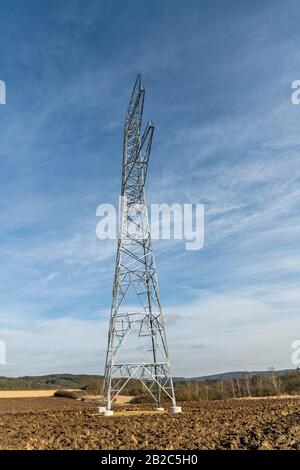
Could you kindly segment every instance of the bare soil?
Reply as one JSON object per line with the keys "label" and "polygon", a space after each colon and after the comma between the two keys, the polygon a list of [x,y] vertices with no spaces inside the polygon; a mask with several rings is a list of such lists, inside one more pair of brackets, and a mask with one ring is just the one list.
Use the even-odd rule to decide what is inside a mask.
{"label": "bare soil", "polygon": [[180,415],[173,415],[167,412],[142,414],[143,410],[153,410],[145,405],[120,405],[113,417],[102,417],[96,412],[95,404],[53,397],[45,398],[19,398],[0,400],[0,449],[172,449],[300,449],[300,399],[233,400],[212,402],[208,401],[182,404],[184,412]]}

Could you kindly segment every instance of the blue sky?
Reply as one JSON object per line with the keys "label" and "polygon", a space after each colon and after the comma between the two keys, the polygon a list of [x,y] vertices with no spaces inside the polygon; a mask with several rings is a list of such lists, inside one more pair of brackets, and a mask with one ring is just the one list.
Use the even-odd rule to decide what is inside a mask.
{"label": "blue sky", "polygon": [[146,88],[145,119],[154,119],[156,127],[147,184],[148,202],[205,203],[205,247],[197,252],[184,250],[184,243],[163,241],[154,244],[174,375],[192,376],[225,371],[291,367],[291,342],[300,337],[299,172],[300,156],[299,107],[291,103],[291,81],[300,79],[299,24],[300,5],[297,1],[245,1],[109,0],[2,0],[0,23],[0,77],[7,85],[7,104],[0,107],[1,130],[0,147],[0,264],[0,338],[7,343],[7,365],[1,366],[0,375],[19,375],[58,372],[103,373],[116,244],[96,239],[96,207],[101,203],[117,203],[120,185],[123,126],[125,111],[136,74],[141,72]]}

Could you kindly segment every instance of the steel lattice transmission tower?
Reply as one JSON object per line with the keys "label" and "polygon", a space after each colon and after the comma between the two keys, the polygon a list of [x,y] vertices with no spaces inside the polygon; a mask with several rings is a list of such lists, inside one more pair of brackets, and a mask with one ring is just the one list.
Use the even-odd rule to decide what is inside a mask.
{"label": "steel lattice transmission tower", "polygon": [[148,391],[159,409],[162,395],[166,396],[171,400],[173,413],[182,411],[176,405],[163,317],[160,301],[156,268],[152,248],[150,228],[148,219],[144,186],[151,149],[154,127],[152,121],[148,123],[142,135],[141,130],[145,92],[140,75],[138,75],[133,90],[125,120],[121,195],[120,202],[120,222],[110,320],[103,392],[103,406],[100,411],[112,414],[111,405],[124,388],[130,379],[138,379]]}

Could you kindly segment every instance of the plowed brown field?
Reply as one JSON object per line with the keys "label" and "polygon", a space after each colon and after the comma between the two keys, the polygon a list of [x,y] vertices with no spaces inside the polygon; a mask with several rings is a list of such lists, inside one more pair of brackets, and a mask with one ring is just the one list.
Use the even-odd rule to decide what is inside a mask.
{"label": "plowed brown field", "polygon": [[172,449],[300,449],[300,399],[266,400],[241,400],[189,403],[183,403],[184,412],[180,415],[172,415],[167,412],[154,414],[127,414],[123,411],[133,410],[137,411],[146,410],[148,407],[128,405],[120,408],[121,413],[111,417],[103,417],[98,414],[94,404],[54,397],[52,398],[21,398],[0,400],[0,449]]}

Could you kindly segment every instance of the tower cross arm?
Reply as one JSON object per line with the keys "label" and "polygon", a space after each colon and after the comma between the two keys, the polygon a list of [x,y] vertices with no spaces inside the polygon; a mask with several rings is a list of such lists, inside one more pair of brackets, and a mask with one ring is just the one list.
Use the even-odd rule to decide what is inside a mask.
{"label": "tower cross arm", "polygon": [[134,175],[134,188],[132,192],[135,193],[135,188],[144,186],[145,181],[147,173],[149,160],[151,151],[152,143],[154,131],[154,123],[151,121],[149,121],[142,136],[138,151],[137,151],[134,159],[131,163],[125,178],[123,182],[123,190],[125,193],[127,183],[130,178]]}

